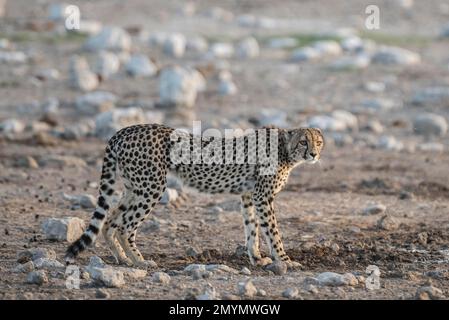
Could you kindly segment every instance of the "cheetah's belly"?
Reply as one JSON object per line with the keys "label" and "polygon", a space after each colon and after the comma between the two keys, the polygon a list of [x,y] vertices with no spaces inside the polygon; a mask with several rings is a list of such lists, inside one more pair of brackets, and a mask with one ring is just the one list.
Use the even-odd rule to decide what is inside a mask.
{"label": "cheetah's belly", "polygon": [[247,165],[209,165],[199,164],[197,165],[180,165],[174,173],[188,186],[192,187],[202,192],[211,193],[225,193],[240,194],[244,192],[253,190],[256,181],[255,176],[255,168]]}

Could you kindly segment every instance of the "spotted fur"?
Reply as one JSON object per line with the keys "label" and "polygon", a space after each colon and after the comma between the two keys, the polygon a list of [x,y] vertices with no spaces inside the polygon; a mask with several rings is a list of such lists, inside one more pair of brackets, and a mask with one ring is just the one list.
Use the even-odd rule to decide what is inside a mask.
{"label": "spotted fur", "polygon": [[[66,262],[71,263],[77,255],[94,243],[101,230],[107,243],[118,263],[141,266],[145,264],[145,260],[137,248],[135,242],[137,229],[161,198],[166,188],[166,177],[168,172],[173,172],[186,184],[203,192],[212,193],[228,193],[241,195],[242,211],[248,254],[252,264],[264,265],[272,261],[269,257],[262,258],[259,249],[259,228],[265,237],[269,246],[271,258],[292,264],[284,250],[274,211],[274,198],[284,187],[292,169],[300,163],[318,161],[324,144],[320,129],[304,128],[287,130],[279,129],[275,137],[278,143],[277,164],[271,174],[261,174],[261,170],[267,165],[248,161],[251,154],[259,155],[253,141],[246,136],[222,140],[222,155],[230,155],[233,160],[232,164],[220,162],[217,154],[213,153],[212,162],[204,162],[186,164],[173,161],[171,154],[175,147],[183,146],[188,148],[194,156],[194,136],[186,134],[189,139],[176,141],[172,138],[174,129],[161,125],[151,124],[127,127],[117,132],[109,141],[105,151],[97,205],[89,226],[81,237],[69,246],[66,253]],[[111,197],[115,191],[114,187],[117,169],[124,181],[125,190],[117,207],[111,210]],[[256,141],[263,139],[270,147],[271,128],[264,128],[261,134],[256,131]],[[200,142],[203,148],[211,145],[214,139],[206,139]]]}

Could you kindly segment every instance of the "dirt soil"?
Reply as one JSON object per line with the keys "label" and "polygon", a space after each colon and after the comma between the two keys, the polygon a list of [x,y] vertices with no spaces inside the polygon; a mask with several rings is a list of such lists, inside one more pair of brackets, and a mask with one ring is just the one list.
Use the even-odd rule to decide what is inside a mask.
{"label": "dirt soil", "polygon": [[[208,282],[222,295],[231,294],[238,295],[237,284],[248,276],[240,274],[214,274],[210,279],[198,280],[179,272],[192,263],[225,264],[239,270],[248,266],[254,286],[267,292],[266,297],[256,296],[252,299],[284,299],[281,292],[292,287],[302,288],[304,279],[326,271],[364,275],[368,265],[379,266],[381,289],[368,290],[363,283],[340,287],[318,286],[315,292],[300,290],[302,299],[413,299],[419,287],[431,283],[449,298],[449,145],[447,136],[433,140],[446,146],[443,152],[408,149],[395,151],[354,144],[326,144],[320,164],[296,167],[286,188],[276,199],[277,217],[287,254],[303,266],[280,277],[250,264],[248,258],[239,254],[239,246],[244,245],[242,219],[238,208],[239,198],[231,195],[207,195],[188,189],[182,198],[166,206],[158,205],[154,211],[154,217],[174,224],[162,224],[159,229],[142,230],[137,236],[137,244],[145,258],[154,260],[159,267],[149,269],[146,278],[127,281],[123,288],[106,288],[112,299],[185,299],[197,288],[201,292]],[[288,120],[292,125],[299,124],[310,115],[337,109],[349,109],[365,98],[388,97],[404,101],[403,109],[358,118],[361,124],[374,119],[382,123],[386,133],[404,141],[405,145],[423,143],[423,138],[413,134],[410,118],[424,110],[437,112],[449,119],[448,106],[435,109],[410,105],[406,102],[420,88],[433,85],[449,85],[448,53],[449,43],[437,39],[438,32],[449,18],[438,9],[443,1],[417,1],[410,12],[389,1],[378,1],[385,12],[382,32],[390,36],[390,42],[399,41],[404,36],[418,36],[426,40],[395,44],[419,53],[423,61],[410,68],[374,66],[358,71],[331,71],[318,61],[294,66],[286,62],[287,53],[261,49],[261,56],[249,61],[230,59],[233,75],[239,91],[237,95],[223,98],[207,92],[199,97],[195,107],[199,120],[220,125],[223,119],[247,119],[258,115],[260,108],[276,108],[288,112]],[[46,240],[40,225],[49,217],[78,217],[87,222],[93,211],[75,207],[63,198],[62,194],[90,194],[96,196],[105,142],[93,136],[72,141],[24,134],[13,138],[2,136],[0,142],[0,299],[95,299],[98,287],[89,280],[81,280],[80,290],[66,289],[63,274],[51,276],[49,282],[40,286],[25,284],[26,273],[13,273],[19,251],[36,247],[54,249],[60,262],[68,243]],[[13,117],[30,121],[39,119],[39,114],[33,111],[32,103],[56,96],[62,103],[57,121],[64,125],[84,121],[68,103],[80,94],[67,86],[68,57],[75,53],[82,53],[79,40],[45,41],[15,41],[16,48],[35,54],[39,61],[22,68],[0,65],[0,120]],[[186,35],[199,33],[212,38],[238,39],[247,34],[264,32],[201,19],[196,22],[176,15],[179,2],[133,0],[128,2],[99,0],[94,2],[75,1],[89,18],[124,27],[137,25],[149,30],[182,30]],[[239,15],[244,13],[303,21],[295,30],[282,32],[287,35],[304,29],[319,30],[353,27],[363,30],[364,1],[315,1],[263,1],[223,1],[195,1],[197,12],[218,5]],[[137,102],[147,106],[158,99],[158,79],[154,78],[142,80],[124,76],[101,83],[100,88],[118,94],[122,107]],[[44,9],[27,1],[8,1],[8,15],[1,23],[1,34],[19,33],[26,29],[24,21],[40,19],[48,14]],[[58,67],[63,80],[35,85],[30,79],[36,67]],[[382,215],[364,215],[363,210],[374,203],[386,205],[386,213],[398,223],[389,230],[378,228],[378,222]],[[78,264],[85,267],[93,254],[112,264],[113,260],[101,237],[97,244],[79,257]],[[86,165],[67,165],[49,164],[44,160],[53,155],[71,156],[85,160]],[[395,79],[381,94],[364,91],[362,85],[368,81],[387,81]],[[150,275],[157,270],[172,274],[171,284],[165,285],[153,282]],[[163,65],[174,61],[151,49],[142,48]],[[39,168],[23,167],[20,161],[28,155],[39,163]],[[191,246],[203,252],[194,259],[185,252]],[[220,214],[211,213],[216,205],[224,208]]]}

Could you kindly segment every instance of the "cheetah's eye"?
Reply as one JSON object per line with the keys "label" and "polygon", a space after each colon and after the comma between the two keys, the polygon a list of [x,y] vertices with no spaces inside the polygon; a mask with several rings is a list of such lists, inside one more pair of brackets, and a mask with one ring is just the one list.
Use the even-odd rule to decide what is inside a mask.
{"label": "cheetah's eye", "polygon": [[322,144],[322,142],[321,141],[317,141],[316,144],[317,146],[321,146]]}
{"label": "cheetah's eye", "polygon": [[300,140],[300,144],[304,146],[306,146],[307,145],[307,141],[306,140],[302,140],[301,142]]}

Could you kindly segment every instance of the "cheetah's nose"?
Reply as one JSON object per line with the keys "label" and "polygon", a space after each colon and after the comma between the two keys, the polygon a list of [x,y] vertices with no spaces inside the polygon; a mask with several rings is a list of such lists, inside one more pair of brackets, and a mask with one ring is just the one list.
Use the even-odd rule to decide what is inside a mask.
{"label": "cheetah's nose", "polygon": [[310,155],[313,159],[314,158],[317,156],[317,153],[310,153]]}

